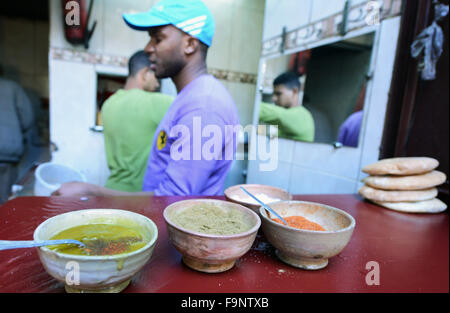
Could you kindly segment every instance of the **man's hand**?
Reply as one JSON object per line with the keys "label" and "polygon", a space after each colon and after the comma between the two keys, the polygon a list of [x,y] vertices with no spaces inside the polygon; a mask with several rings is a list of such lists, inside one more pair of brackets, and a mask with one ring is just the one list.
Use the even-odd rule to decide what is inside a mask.
{"label": "man's hand", "polygon": [[96,185],[83,182],[68,182],[70,183],[65,183],[57,190],[52,193],[51,196],[105,196],[150,196],[154,195],[152,191],[138,192],[129,192],[114,190],[103,187]]}
{"label": "man's hand", "polygon": [[57,190],[50,195],[55,196],[102,196],[101,187],[92,184],[81,182],[71,182],[65,183]]}

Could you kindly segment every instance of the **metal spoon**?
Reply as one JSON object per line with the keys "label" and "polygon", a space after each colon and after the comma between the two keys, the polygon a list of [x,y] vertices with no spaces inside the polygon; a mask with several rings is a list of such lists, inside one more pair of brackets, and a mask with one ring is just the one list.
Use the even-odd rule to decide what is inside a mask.
{"label": "metal spoon", "polygon": [[33,241],[4,241],[0,240],[0,250],[4,250],[20,248],[24,248],[37,247],[50,245],[67,244],[75,244],[84,247],[86,246],[82,242],[75,240],[67,239],[63,239],[61,240],[55,240]]}
{"label": "metal spoon", "polygon": [[267,210],[269,211],[277,217],[287,226],[288,226],[288,223],[277,213],[267,205],[262,202],[249,192],[243,187],[241,186],[240,188],[246,193],[250,196],[260,204]]}

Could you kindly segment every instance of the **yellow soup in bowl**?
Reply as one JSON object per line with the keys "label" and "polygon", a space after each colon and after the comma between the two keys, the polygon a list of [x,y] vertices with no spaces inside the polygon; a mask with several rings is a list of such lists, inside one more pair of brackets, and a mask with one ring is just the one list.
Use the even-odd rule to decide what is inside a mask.
{"label": "yellow soup in bowl", "polygon": [[149,242],[135,229],[121,225],[107,224],[87,224],[74,227],[61,231],[50,239],[72,239],[80,241],[86,245],[85,247],[71,244],[67,244],[54,246],[49,246],[50,249],[57,252],[74,255],[112,255],[133,252],[145,246]]}

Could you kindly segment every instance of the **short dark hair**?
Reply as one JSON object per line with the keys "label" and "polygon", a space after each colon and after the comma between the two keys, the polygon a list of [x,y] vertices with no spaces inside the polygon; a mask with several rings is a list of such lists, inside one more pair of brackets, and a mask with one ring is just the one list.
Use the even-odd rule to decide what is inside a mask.
{"label": "short dark hair", "polygon": [[134,77],[141,69],[150,67],[151,63],[149,59],[149,56],[145,51],[141,50],[133,54],[130,58],[128,62],[129,74],[130,77]]}
{"label": "short dark hair", "polygon": [[274,81],[273,84],[275,86],[280,85],[284,85],[286,88],[291,89],[298,88],[296,89],[300,90],[301,84],[299,78],[299,77],[296,73],[292,72],[285,72],[277,77]]}

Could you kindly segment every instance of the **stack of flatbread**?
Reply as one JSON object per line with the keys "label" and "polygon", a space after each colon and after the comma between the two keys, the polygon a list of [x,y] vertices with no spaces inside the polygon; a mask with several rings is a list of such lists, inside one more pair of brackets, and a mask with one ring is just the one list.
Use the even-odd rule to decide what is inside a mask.
{"label": "stack of flatbread", "polygon": [[438,194],[437,186],[443,184],[446,180],[446,174],[436,170],[440,162],[432,158],[424,157],[406,157],[404,158],[394,158],[381,160],[375,163],[366,166],[361,170],[370,175],[362,181],[366,184],[359,189],[359,194],[363,197],[381,206],[398,211],[414,213],[438,213],[446,210],[447,206],[444,202],[436,198]]}

